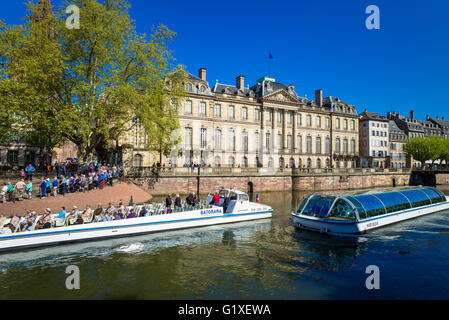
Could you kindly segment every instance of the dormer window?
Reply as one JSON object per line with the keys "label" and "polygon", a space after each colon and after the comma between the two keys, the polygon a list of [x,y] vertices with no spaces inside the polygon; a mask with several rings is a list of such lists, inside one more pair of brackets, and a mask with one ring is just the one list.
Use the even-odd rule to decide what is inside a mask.
{"label": "dormer window", "polygon": [[186,89],[188,92],[192,92],[193,90],[192,84],[188,83],[186,85]]}
{"label": "dormer window", "polygon": [[200,88],[200,92],[203,93],[206,91],[206,87],[203,85],[201,85]]}

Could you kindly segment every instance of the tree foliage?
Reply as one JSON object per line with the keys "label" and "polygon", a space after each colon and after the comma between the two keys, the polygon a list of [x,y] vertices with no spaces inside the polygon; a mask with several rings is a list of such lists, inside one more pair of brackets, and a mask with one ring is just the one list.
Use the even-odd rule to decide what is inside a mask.
{"label": "tree foliage", "polygon": [[[79,158],[89,160],[95,150],[106,150],[111,147],[111,143],[138,124],[148,138],[148,147],[158,152],[174,142],[166,139],[179,125],[175,109],[169,101],[183,97],[185,93],[183,85],[185,74],[182,67],[174,65],[175,60],[168,47],[175,34],[162,24],[152,29],[150,36],[136,33],[135,22],[129,16],[129,5],[126,0],[72,0],[64,2],[54,15],[38,23],[32,21],[38,10],[37,5],[29,4],[29,18],[24,26],[1,26],[0,61],[1,72],[0,87],[0,119],[4,116],[8,119],[18,119],[24,130],[33,130],[33,134],[28,135],[29,140],[43,144],[50,149],[67,138],[78,146]],[[80,10],[80,29],[67,29],[65,8],[74,3]]]}
{"label": "tree foliage", "polygon": [[408,156],[412,156],[416,160],[423,164],[430,160],[434,163],[439,160],[447,162],[449,159],[449,140],[442,138],[438,136],[430,136],[428,137],[417,137],[411,138],[407,140],[404,146],[404,150]]}

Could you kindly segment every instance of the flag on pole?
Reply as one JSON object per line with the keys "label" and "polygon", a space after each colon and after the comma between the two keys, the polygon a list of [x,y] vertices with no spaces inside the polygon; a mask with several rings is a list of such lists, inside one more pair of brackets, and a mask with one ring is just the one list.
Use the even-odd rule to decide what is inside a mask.
{"label": "flag on pole", "polygon": [[259,201],[259,196],[260,195],[256,194],[256,203],[260,202]]}

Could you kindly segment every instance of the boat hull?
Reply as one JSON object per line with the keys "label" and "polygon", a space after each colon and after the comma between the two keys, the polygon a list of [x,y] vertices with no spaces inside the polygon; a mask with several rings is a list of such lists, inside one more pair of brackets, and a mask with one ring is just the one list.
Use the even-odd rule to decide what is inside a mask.
{"label": "boat hull", "polygon": [[293,219],[293,225],[297,228],[327,233],[358,234],[362,234],[381,227],[400,222],[449,209],[449,201],[417,208],[405,210],[376,217],[360,221],[338,221],[321,219],[294,213],[292,213]]}
{"label": "boat hull", "polygon": [[78,242],[101,240],[112,238],[139,235],[174,230],[200,227],[248,221],[269,218],[272,216],[272,210],[234,214],[222,214],[222,208],[212,210],[198,210],[187,213],[179,213],[145,217],[106,222],[102,222],[58,228],[47,229],[0,236],[0,253],[25,249]]}

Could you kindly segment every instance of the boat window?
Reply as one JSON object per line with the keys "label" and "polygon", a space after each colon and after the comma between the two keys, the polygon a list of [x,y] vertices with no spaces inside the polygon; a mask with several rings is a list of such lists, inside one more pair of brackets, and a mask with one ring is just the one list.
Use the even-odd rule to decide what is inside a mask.
{"label": "boat window", "polygon": [[228,190],[224,189],[221,189],[219,192],[219,196],[223,198],[225,198],[228,194]]}
{"label": "boat window", "polygon": [[230,195],[230,200],[237,200],[237,194],[235,192],[231,192]]}
{"label": "boat window", "polygon": [[248,195],[246,194],[240,194],[239,196],[239,200],[244,201],[249,201]]}
{"label": "boat window", "polygon": [[320,195],[313,195],[309,200],[306,205],[302,212],[302,214],[321,218],[327,216],[329,210],[331,206],[335,199],[335,197]]}
{"label": "boat window", "polygon": [[302,213],[301,212],[309,199],[312,195],[307,195],[309,196],[304,197],[297,211],[298,213]]}
{"label": "boat window", "polygon": [[435,188],[431,188],[431,190],[432,190],[439,194],[441,198],[442,202],[446,202],[447,200],[445,195],[439,190]]}
{"label": "boat window", "polygon": [[405,191],[401,191],[401,194],[405,195],[410,201],[412,205],[413,208],[419,207],[431,204],[431,200],[429,198],[425,193],[420,190],[407,190]]}
{"label": "boat window", "polygon": [[351,221],[356,220],[356,216],[355,211],[352,206],[348,202],[343,199],[338,199],[335,203],[332,209],[329,214],[328,219],[333,220],[349,220]]}
{"label": "boat window", "polygon": [[443,202],[445,200],[442,200],[441,196],[436,192],[432,189],[421,189],[421,191],[425,193],[428,197],[429,196],[432,202],[432,204],[439,203]]}
{"label": "boat window", "polygon": [[407,197],[406,197],[399,192],[390,192],[386,193],[382,193],[376,194],[376,197],[380,199],[384,205],[386,209],[387,213],[388,213],[396,212],[404,210],[412,208],[411,207],[410,203]]}
{"label": "boat window", "polygon": [[367,217],[366,212],[362,205],[358,200],[353,197],[348,196],[347,198],[351,201],[356,208],[358,212],[360,220],[368,218]]}
{"label": "boat window", "polygon": [[355,196],[354,198],[356,199],[362,204],[366,211],[367,217],[374,217],[379,215],[386,214],[386,210],[384,206],[380,200],[375,197],[371,195],[361,195],[359,196]]}

